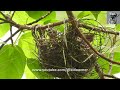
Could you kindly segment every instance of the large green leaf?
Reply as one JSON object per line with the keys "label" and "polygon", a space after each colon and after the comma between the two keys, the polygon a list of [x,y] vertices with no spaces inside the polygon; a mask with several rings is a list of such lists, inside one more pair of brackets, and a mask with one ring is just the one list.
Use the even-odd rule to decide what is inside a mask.
{"label": "large green leaf", "polygon": [[99,25],[99,26],[103,25],[101,26],[108,26],[106,25],[110,26],[112,25],[108,25],[107,22],[107,12],[106,11],[102,11],[98,14],[97,21],[102,25]]}
{"label": "large green leaf", "polygon": [[79,19],[83,18],[90,19],[95,19],[94,15],[89,11],[83,11],[79,13],[77,17]]}
{"label": "large green leaf", "polygon": [[115,27],[116,31],[120,31],[120,24],[116,24]]}
{"label": "large green leaf", "polygon": [[3,79],[18,79],[22,78],[24,71],[26,63],[26,58],[21,48],[17,46],[7,45],[3,47],[0,51],[0,78]]}
{"label": "large green leaf", "polygon": [[[66,11],[56,11],[56,19],[61,21],[68,18],[67,13],[66,15]],[[80,12],[83,12],[81,11],[72,11],[75,17],[77,17]]]}
{"label": "large green leaf", "polygon": [[[109,62],[101,58],[100,59],[99,57],[98,62],[103,69],[103,71],[107,74],[109,70]],[[112,66],[112,70],[111,74],[119,73],[120,71],[120,65],[113,64]],[[120,52],[114,52],[114,58],[113,56],[114,61],[120,62],[120,58],[119,55],[120,57]],[[109,56],[109,54],[109,53],[105,55],[108,56]]]}
{"label": "large green leaf", "polygon": [[[45,72],[42,72],[42,71],[37,71],[37,70],[42,69],[41,65],[40,65],[39,61],[35,59],[29,58],[27,59],[27,66],[28,66],[28,68],[33,72],[33,74],[38,78],[40,79],[53,79],[54,77]],[[36,70],[36,71],[35,70]]]}
{"label": "large green leaf", "polygon": [[[47,11],[26,11],[27,14],[31,17],[36,20],[37,19],[38,19],[43,16],[47,14],[49,12]],[[41,22],[45,22],[47,20],[55,19],[56,17],[56,12],[54,10],[52,13],[43,19],[42,18]]]}
{"label": "large green leaf", "polygon": [[31,58],[35,58],[35,43],[33,38],[31,32],[26,32],[28,33],[24,33],[20,38],[18,44],[22,49],[24,52],[26,56],[26,57]]}
{"label": "large green leaf", "polygon": [[[0,37],[2,37],[7,33],[10,28],[10,25],[7,23],[3,23],[5,24],[0,24]],[[4,18],[3,17],[0,13],[0,18]],[[3,22],[1,19],[0,22]]]}
{"label": "large green leaf", "polygon": [[36,77],[30,70],[26,64],[25,71],[26,80],[27,79],[36,79]]}
{"label": "large green leaf", "polygon": [[98,15],[101,11],[91,11],[91,12],[94,16],[97,20]]}
{"label": "large green leaf", "polygon": [[30,17],[29,16],[25,11],[16,11],[13,18],[14,21],[19,24],[23,24],[23,25],[33,21],[36,20]]}
{"label": "large green leaf", "polygon": [[48,11],[26,11],[27,14],[31,17],[35,19],[37,19],[44,15],[48,13]]}
{"label": "large green leaf", "polygon": [[93,14],[89,11],[83,11],[79,13],[77,17],[78,18],[80,22],[92,25],[98,25],[98,22],[94,20],[96,20]]}

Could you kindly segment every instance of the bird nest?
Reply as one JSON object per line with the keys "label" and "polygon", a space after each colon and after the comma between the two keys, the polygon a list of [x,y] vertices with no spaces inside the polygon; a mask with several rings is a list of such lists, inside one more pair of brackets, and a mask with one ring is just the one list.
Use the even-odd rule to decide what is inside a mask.
{"label": "bird nest", "polygon": [[[47,71],[47,73],[51,74],[52,76],[57,77],[64,79],[80,79],[87,75],[92,69],[95,65],[96,59],[96,57],[92,51],[87,45],[84,41],[83,39],[78,36],[77,35],[74,29],[71,25],[68,25],[67,28],[66,32],[61,33],[56,30],[55,30],[52,28],[50,28],[46,30],[40,30],[36,32],[38,33],[33,32],[33,33],[36,43],[38,49],[38,53],[39,59],[42,63],[41,64],[44,69],[48,69],[48,70],[52,69],[51,71]],[[92,34],[87,34],[90,35]]]}

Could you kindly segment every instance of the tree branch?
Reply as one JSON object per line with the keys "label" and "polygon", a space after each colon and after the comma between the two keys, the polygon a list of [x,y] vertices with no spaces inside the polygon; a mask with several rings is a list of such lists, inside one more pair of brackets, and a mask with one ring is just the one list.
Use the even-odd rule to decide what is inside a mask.
{"label": "tree branch", "polygon": [[[84,23],[79,23],[79,25],[77,26],[81,27],[95,31],[100,32],[106,33],[110,34],[119,35],[119,32],[117,32],[109,30],[102,30],[104,29],[97,27],[93,27],[88,25],[82,24]],[[6,19],[0,18],[0,20],[4,21],[8,23],[10,23],[14,26],[18,28],[22,27],[20,28],[24,29],[31,30],[34,28],[30,25],[22,25],[18,24],[15,22],[11,20],[10,20],[8,16],[4,16],[8,18],[9,19],[4,20]],[[48,26],[49,25],[49,27],[53,27],[56,26],[66,23],[71,22],[69,19],[66,19],[64,23],[64,21],[56,22],[57,23],[48,24],[43,26],[39,26],[38,29],[44,29],[48,28]]]}
{"label": "tree branch", "polygon": [[73,26],[75,30],[79,37],[81,37],[87,44],[91,49],[93,52],[94,50],[95,55],[96,54],[105,60],[114,64],[116,64],[120,65],[120,62],[117,62],[113,61],[110,59],[106,57],[102,54],[98,52],[98,51],[93,48],[89,42],[81,32],[78,28],[77,23],[73,14],[72,11],[66,11],[67,14],[69,19],[69,20],[73,21],[71,23]]}

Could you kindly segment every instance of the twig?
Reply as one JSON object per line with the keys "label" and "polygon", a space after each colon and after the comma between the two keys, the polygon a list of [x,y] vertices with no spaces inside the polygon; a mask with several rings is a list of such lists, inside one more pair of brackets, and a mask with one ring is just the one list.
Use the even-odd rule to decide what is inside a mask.
{"label": "twig", "polygon": [[[78,26],[81,27],[95,31],[100,32],[106,33],[110,34],[119,35],[119,32],[117,32],[109,30],[104,30],[100,28],[96,27],[94,27],[80,23]],[[104,29],[105,29],[105,28],[104,27]]]}
{"label": "twig", "polygon": [[102,54],[98,52],[98,51],[93,48],[89,42],[81,32],[76,25],[77,25],[77,23],[73,14],[71,11],[66,11],[67,14],[69,19],[72,21],[71,23],[73,26],[78,36],[82,38],[87,44],[91,49],[92,50],[99,56],[105,60],[114,64],[116,64],[120,65],[120,62],[117,62],[113,61],[110,59],[106,57]]}
{"label": "twig", "polygon": [[21,32],[21,29],[19,29],[14,33],[6,40],[4,42],[0,47],[0,51],[4,45],[11,39],[11,37],[15,36],[20,30]]}
{"label": "twig", "polygon": [[[12,37],[12,25],[10,23],[10,34]],[[13,40],[11,36],[11,42],[13,46]]]}
{"label": "twig", "polygon": [[116,76],[104,74],[104,76],[116,79],[120,79],[120,78],[114,77]]}
{"label": "twig", "polygon": [[98,74],[100,78],[100,79],[104,79],[104,76],[102,71],[101,70],[99,65],[98,64],[97,62],[95,65],[95,69]]}
{"label": "twig", "polygon": [[[12,25],[10,23],[10,33],[12,37]],[[11,21],[15,13],[15,10],[12,14],[11,19]],[[11,42],[13,46],[13,40],[11,36]]]}
{"label": "twig", "polygon": [[7,22],[2,21],[4,22],[0,22],[0,24],[3,24]]}
{"label": "twig", "polygon": [[0,10],[0,14],[6,19],[7,19],[6,15],[1,11]]}
{"label": "twig", "polygon": [[12,19],[15,13],[15,11],[13,11],[11,18]]}
{"label": "twig", "polygon": [[49,12],[45,15],[34,21],[27,24],[27,25],[31,25],[38,22],[43,19],[45,18],[53,12],[51,11]]}

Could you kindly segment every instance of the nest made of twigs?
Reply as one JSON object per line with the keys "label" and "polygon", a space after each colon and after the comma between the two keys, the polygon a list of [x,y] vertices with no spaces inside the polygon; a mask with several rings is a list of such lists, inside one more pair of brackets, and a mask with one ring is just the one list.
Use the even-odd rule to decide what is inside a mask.
{"label": "nest made of twigs", "polygon": [[[67,29],[66,33],[58,34],[57,31],[53,30],[54,29],[46,30],[46,32],[42,33],[42,30],[38,32],[41,33],[41,35],[36,41],[38,50],[38,54],[39,58],[42,63],[43,68],[48,69],[53,69],[58,70],[63,69],[67,71],[49,71],[47,72],[55,77],[58,77],[64,79],[79,79],[83,78],[86,74],[90,72],[94,66],[95,65],[96,57],[92,51],[83,40],[79,37],[77,35],[74,29],[70,24]],[[69,68],[72,71],[68,71]],[[80,70],[78,71],[73,71],[75,70]]]}

